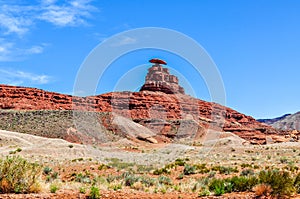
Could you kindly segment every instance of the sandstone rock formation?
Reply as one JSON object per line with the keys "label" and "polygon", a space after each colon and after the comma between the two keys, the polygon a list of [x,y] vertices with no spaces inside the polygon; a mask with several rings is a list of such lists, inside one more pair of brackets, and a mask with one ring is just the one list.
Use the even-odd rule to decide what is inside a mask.
{"label": "sandstone rock formation", "polygon": [[[77,110],[112,113],[132,120],[135,122],[147,127],[159,137],[156,137],[150,133],[134,136],[153,143],[157,143],[155,139],[166,142],[176,138],[188,138],[197,139],[205,134],[207,129],[211,129],[223,132],[232,132],[245,139],[257,144],[265,144],[267,139],[280,140],[275,136],[283,133],[268,125],[258,122],[254,118],[247,116],[229,108],[213,103],[200,100],[184,94],[184,90],[178,83],[178,78],[170,74],[168,69],[161,66],[168,64],[164,61],[159,59],[153,59],[149,62],[154,64],[149,68],[145,83],[139,92],[112,92],[96,96],[80,97],[44,91],[39,89],[0,85],[0,109],[33,110]],[[116,126],[113,119],[103,119],[102,124],[107,129],[114,132],[125,133],[121,130],[133,127],[124,125],[120,126]]]}
{"label": "sandstone rock formation", "polygon": [[154,63],[154,65],[148,69],[148,74],[147,74],[145,83],[140,90],[141,91],[160,91],[169,94],[178,94],[176,93],[184,94],[184,89],[178,83],[178,78],[175,76],[170,74],[168,68],[164,68],[161,64],[166,64],[166,62],[162,60],[157,59],[153,59],[148,62]]}
{"label": "sandstone rock formation", "polygon": [[[83,110],[101,112],[111,112],[116,113],[130,119],[152,129],[156,130],[170,138],[174,135],[174,131],[182,129],[181,132],[195,129],[200,132],[193,132],[189,134],[201,134],[204,129],[210,128],[228,132],[232,132],[245,139],[250,140],[254,143],[262,144],[266,142],[266,136],[276,135],[280,134],[280,132],[265,124],[260,123],[253,118],[240,113],[236,111],[218,104],[204,101],[182,94],[166,94],[162,92],[145,91],[137,92],[112,92],[96,96],[84,97],[80,97],[44,91],[39,89],[19,87],[14,86],[0,85],[0,109],[31,110]],[[180,128],[174,130],[174,126]],[[195,127],[196,123],[199,127]]]}

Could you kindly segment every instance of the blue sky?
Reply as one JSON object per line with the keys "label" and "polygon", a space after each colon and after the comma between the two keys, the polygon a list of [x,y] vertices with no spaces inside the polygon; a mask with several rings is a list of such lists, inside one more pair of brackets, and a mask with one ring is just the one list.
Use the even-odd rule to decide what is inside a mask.
{"label": "blue sky", "polygon": [[[33,87],[64,93],[72,93],[74,83],[78,70],[88,54],[101,42],[120,32],[137,28],[150,27],[160,27],[176,30],[192,38],[205,48],[217,66],[223,80],[226,93],[226,105],[239,111],[257,118],[266,118],[279,116],[286,113],[293,113],[300,110],[299,74],[300,70],[300,1],[292,0],[266,0],[262,1],[245,0],[241,1],[235,0],[222,1],[212,0],[161,1],[155,0],[111,0],[107,1],[73,0],[12,0],[8,1],[0,0],[0,83]],[[201,76],[194,76],[192,66],[184,59],[169,52],[153,49],[145,49],[124,55],[111,64],[98,85],[97,94],[117,90],[137,90],[144,80],[145,70],[148,66],[148,60],[153,57],[159,57],[167,60],[170,70],[179,75],[181,83],[185,86],[188,93],[204,100],[211,100],[207,87]],[[133,81],[118,83],[127,72],[139,67],[139,77],[135,77]],[[136,40],[134,38],[124,38],[120,45],[125,45]]]}

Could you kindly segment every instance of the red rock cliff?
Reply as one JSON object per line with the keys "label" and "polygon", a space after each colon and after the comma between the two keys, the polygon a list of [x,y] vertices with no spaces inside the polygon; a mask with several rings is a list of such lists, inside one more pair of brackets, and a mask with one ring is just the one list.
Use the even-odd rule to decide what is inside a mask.
{"label": "red rock cliff", "polygon": [[[265,140],[265,135],[278,134],[279,132],[271,127],[257,121],[253,118],[226,107],[213,103],[204,101],[182,94],[166,94],[162,92],[143,91],[139,92],[114,92],[96,96],[84,97],[79,97],[51,92],[33,88],[28,88],[4,85],[0,85],[0,109],[35,110],[85,110],[103,112],[114,112],[125,116],[130,117],[134,120],[147,119],[162,119],[166,120],[185,119],[191,119],[199,122],[202,126],[216,128],[221,130],[233,132],[243,138],[250,140],[250,139]],[[223,117],[225,120],[221,121]]]}

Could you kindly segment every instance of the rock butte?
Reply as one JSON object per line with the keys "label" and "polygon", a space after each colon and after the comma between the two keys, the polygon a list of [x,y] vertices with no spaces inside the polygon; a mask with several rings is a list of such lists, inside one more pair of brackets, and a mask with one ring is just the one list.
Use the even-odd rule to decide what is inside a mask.
{"label": "rock butte", "polygon": [[148,69],[148,73],[146,76],[146,81],[145,83],[140,90],[141,91],[160,91],[169,94],[176,94],[178,93],[183,94],[185,93],[183,88],[178,84],[178,79],[176,76],[172,75],[169,73],[169,69],[163,67],[159,64],[165,64],[166,66],[166,62],[162,60],[156,59],[152,59],[148,62],[155,64],[153,66]]}
{"label": "rock butte", "polygon": [[[171,122],[193,121],[203,129],[211,128],[226,132],[232,132],[254,144],[262,144],[266,143],[267,138],[273,138],[273,141],[282,141],[281,137],[277,136],[283,133],[275,129],[268,125],[258,122],[254,118],[245,115],[234,110],[215,103],[203,101],[184,94],[183,88],[179,86],[177,77],[170,75],[168,69],[163,67],[159,63],[154,63],[154,65],[150,68],[146,77],[146,82],[142,87],[140,92],[112,92],[96,96],[82,97],[61,94],[53,92],[49,92],[39,89],[4,85],[0,85],[0,109],[33,110],[83,110],[101,112],[112,112],[117,113],[143,125],[149,125],[149,121],[151,121],[152,128],[159,130],[161,134],[172,137],[171,126]],[[225,118],[224,123],[219,123],[220,118]]]}

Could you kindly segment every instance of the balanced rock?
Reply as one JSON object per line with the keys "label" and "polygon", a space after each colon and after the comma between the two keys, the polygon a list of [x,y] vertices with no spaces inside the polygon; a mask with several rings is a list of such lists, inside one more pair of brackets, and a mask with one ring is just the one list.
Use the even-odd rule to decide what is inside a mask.
{"label": "balanced rock", "polygon": [[169,73],[169,69],[162,66],[161,64],[165,64],[166,66],[166,62],[162,60],[158,59],[152,59],[148,61],[154,64],[148,70],[148,74],[147,74],[145,83],[140,90],[141,91],[159,91],[168,94],[183,94],[185,93],[183,87],[181,87],[178,83],[178,79],[176,76],[172,75]]}

